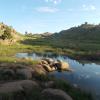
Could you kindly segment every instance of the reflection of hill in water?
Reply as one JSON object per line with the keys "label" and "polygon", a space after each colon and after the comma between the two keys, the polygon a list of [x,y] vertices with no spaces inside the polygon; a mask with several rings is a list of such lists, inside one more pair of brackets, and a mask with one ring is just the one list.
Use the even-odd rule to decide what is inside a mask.
{"label": "reflection of hill in water", "polygon": [[93,64],[93,63],[97,65],[100,65],[100,61],[95,61],[83,60],[77,60],[78,62],[84,66],[86,64]]}
{"label": "reflection of hill in water", "polygon": [[46,53],[28,53],[28,56],[32,56],[34,54],[39,57],[46,57],[53,58],[57,58],[59,56],[55,53],[48,52]]}
{"label": "reflection of hill in water", "polygon": [[71,58],[67,56],[61,55],[57,55],[56,53],[48,52],[46,53],[18,53],[17,56],[20,57],[27,57],[25,58],[30,57],[31,58],[32,56],[35,60],[35,58],[45,58],[43,57],[47,58],[60,59],[66,60],[69,59],[74,60],[83,66],[86,64],[93,64],[93,63],[97,65],[100,65],[100,62],[99,61],[95,61],[83,60],[78,60]]}

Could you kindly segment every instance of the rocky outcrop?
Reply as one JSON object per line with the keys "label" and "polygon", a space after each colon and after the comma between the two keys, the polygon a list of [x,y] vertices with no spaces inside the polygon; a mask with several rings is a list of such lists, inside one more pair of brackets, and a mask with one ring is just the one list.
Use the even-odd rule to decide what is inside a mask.
{"label": "rocky outcrop", "polygon": [[5,94],[3,95],[9,94],[9,95],[14,93],[21,92],[25,92],[26,93],[30,91],[34,88],[38,87],[39,86],[38,83],[34,82],[36,81],[26,80],[20,80],[22,81],[10,82],[2,84],[0,84],[0,94]]}
{"label": "rocky outcrop", "polygon": [[45,75],[49,72],[63,70],[67,70],[69,71],[70,69],[69,64],[66,62],[59,61],[47,58],[48,59],[44,58],[46,59],[42,59],[38,64],[31,66],[24,65],[20,64],[16,64],[12,63],[13,64],[5,63],[1,63],[0,66],[0,80],[9,80],[24,79],[32,79],[34,76],[39,75]]}
{"label": "rocky outcrop", "polygon": [[59,70],[64,71],[62,70],[71,71],[69,64],[66,62],[64,62],[60,60],[54,60],[50,58],[51,59],[47,58],[44,58],[46,59],[42,59],[40,63],[46,71],[50,72],[53,71]]}
{"label": "rocky outcrop", "polygon": [[[68,94],[61,90],[57,89],[47,88],[49,89],[46,89],[42,91],[42,95],[45,99],[46,100],[46,99],[50,100],[73,100]],[[48,98],[49,98],[50,99],[48,99]]]}
{"label": "rocky outcrop", "polygon": [[54,81],[47,81],[49,82],[46,82],[42,85],[46,88],[53,88],[55,85]]}
{"label": "rocky outcrop", "polygon": [[23,76],[23,78],[27,79],[31,79],[32,77],[32,70],[30,68],[26,68],[20,69],[19,68],[16,70],[16,74],[22,76]]}
{"label": "rocky outcrop", "polygon": [[[35,71],[31,68],[23,65],[22,67],[22,65],[20,66],[10,65],[10,66],[6,64],[4,64],[8,66],[2,67],[4,66],[0,66],[0,80],[10,80],[23,79],[32,79],[32,75],[34,72]],[[2,63],[2,65],[3,65],[3,64]]]}
{"label": "rocky outcrop", "polygon": [[56,62],[55,65],[56,66],[58,70],[67,70],[67,71],[71,70],[69,64],[66,62],[58,60],[57,64]]}
{"label": "rocky outcrop", "polygon": [[42,65],[44,69],[48,72],[51,72],[52,70],[52,69],[48,64],[44,64]]}
{"label": "rocky outcrop", "polygon": [[46,75],[47,73],[47,72],[43,67],[42,65],[38,64],[39,65],[35,65],[34,68],[34,73],[37,74],[42,75]]}

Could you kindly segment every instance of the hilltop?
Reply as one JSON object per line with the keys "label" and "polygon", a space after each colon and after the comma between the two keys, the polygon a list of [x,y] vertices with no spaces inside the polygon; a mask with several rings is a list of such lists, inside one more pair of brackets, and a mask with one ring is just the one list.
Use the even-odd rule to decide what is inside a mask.
{"label": "hilltop", "polygon": [[77,27],[69,28],[71,29],[61,31],[59,35],[63,37],[60,38],[64,37],[62,38],[71,39],[77,41],[89,41],[87,40],[92,41],[100,41],[100,25],[95,25],[86,23],[84,24],[83,24]]}
{"label": "hilltop", "polygon": [[44,38],[46,39],[41,41],[48,41],[48,42],[51,46],[63,48],[69,48],[77,50],[91,50],[95,49],[93,50],[99,50],[100,48],[100,44],[99,46],[100,40],[100,25],[95,25],[86,23],[84,24],[83,24],[79,26],[70,28],[70,29],[60,31],[59,33],[52,34],[52,35],[46,38]]}
{"label": "hilltop", "polygon": [[21,39],[21,35],[14,29],[10,26],[7,25],[3,23],[0,23],[0,43],[3,44],[11,44],[16,42],[17,41]]}

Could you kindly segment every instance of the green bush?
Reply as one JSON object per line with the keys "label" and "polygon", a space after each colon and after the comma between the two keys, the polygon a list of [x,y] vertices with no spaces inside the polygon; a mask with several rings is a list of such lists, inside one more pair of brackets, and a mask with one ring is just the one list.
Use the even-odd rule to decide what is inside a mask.
{"label": "green bush", "polygon": [[12,37],[11,32],[11,28],[7,27],[6,28],[4,31],[4,32],[1,37],[3,40],[7,39],[11,39]]}

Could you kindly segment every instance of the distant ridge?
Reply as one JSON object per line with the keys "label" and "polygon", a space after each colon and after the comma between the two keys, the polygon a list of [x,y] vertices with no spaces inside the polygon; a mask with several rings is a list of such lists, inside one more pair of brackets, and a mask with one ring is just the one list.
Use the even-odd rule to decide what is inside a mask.
{"label": "distant ridge", "polygon": [[86,21],[85,23],[79,26],[70,28],[70,29],[60,31],[59,33],[52,34],[52,35],[46,38],[45,37],[45,41],[49,41],[46,43],[48,43],[53,46],[56,47],[66,48],[77,49],[75,50],[79,49],[86,50],[90,49],[88,50],[96,49],[100,50],[100,44],[99,46],[100,42],[100,24],[98,25],[88,24]]}

